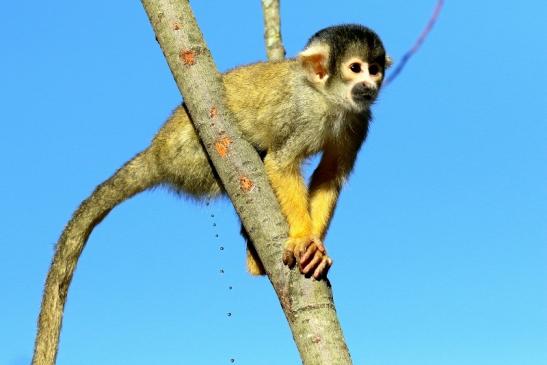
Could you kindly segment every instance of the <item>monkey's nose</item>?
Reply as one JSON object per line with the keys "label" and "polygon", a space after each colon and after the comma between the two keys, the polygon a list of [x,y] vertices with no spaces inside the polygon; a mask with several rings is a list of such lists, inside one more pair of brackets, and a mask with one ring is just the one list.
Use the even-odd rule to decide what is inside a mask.
{"label": "monkey's nose", "polygon": [[363,82],[362,84],[365,90],[372,92],[375,92],[376,90],[376,85],[372,84],[371,84],[368,82]]}
{"label": "monkey's nose", "polygon": [[356,90],[360,97],[366,100],[371,100],[375,97],[376,93],[376,89],[369,84],[367,83],[364,83],[360,84],[357,90]]}
{"label": "monkey's nose", "polygon": [[357,102],[369,102],[373,100],[376,96],[376,88],[375,88],[368,83],[366,83],[362,82],[362,83],[357,84],[353,87],[352,91],[353,97]]}
{"label": "monkey's nose", "polygon": [[359,83],[354,86],[352,90],[352,95],[353,99],[356,103],[363,104],[361,103],[367,104],[371,103],[375,99],[377,92],[376,88],[372,87],[367,83]]}

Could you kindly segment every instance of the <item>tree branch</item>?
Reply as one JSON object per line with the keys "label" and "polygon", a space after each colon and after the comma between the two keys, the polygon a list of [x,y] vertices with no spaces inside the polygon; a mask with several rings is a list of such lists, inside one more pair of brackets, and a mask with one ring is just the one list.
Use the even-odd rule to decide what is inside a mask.
{"label": "tree branch", "polygon": [[352,364],[336,314],[331,291],[327,281],[316,281],[307,279],[296,270],[289,270],[282,263],[283,244],[287,237],[287,226],[275,196],[269,184],[259,157],[250,144],[241,138],[240,133],[234,128],[235,122],[224,104],[224,86],[192,13],[188,0],[142,0],[157,38],[187,106],[200,137],[245,227],[253,241],[285,313],[304,364],[344,365]]}
{"label": "tree branch", "polygon": [[285,56],[285,50],[282,43],[280,28],[280,5],[279,0],[261,0],[264,18],[264,35],[265,43],[268,59],[272,61],[282,60]]}

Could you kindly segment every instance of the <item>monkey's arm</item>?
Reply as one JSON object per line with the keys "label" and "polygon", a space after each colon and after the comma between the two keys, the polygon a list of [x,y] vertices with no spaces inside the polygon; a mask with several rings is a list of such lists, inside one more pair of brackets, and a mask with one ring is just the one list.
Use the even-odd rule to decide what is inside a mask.
{"label": "monkey's arm", "polygon": [[344,146],[327,146],[324,151],[321,161],[312,176],[310,187],[310,213],[312,221],[312,231],[315,236],[324,239],[327,230],[333,214],[341,188],[348,175],[353,167],[357,153],[361,144],[348,144]]}
{"label": "monkey's arm", "polygon": [[341,187],[344,178],[338,169],[337,156],[333,153],[327,153],[326,150],[320,162],[312,176],[310,187],[310,211],[312,222],[312,230],[314,235],[323,239],[327,230],[335,208]]}
{"label": "monkey's arm", "polygon": [[[292,159],[274,152],[266,155],[264,162],[267,175],[289,225],[289,237],[286,244],[282,261],[292,268],[297,262],[301,272],[312,275],[318,279],[326,273],[332,262],[324,252],[323,246],[319,238],[313,235],[313,229],[308,202],[308,190],[300,171],[300,159],[296,158]],[[291,161],[286,163],[281,161]]]}
{"label": "monkey's arm", "polygon": [[264,160],[265,169],[273,189],[281,206],[282,211],[286,218],[289,225],[289,238],[311,237],[312,232],[312,223],[308,207],[308,191],[300,171],[300,161],[292,161],[288,163],[280,163],[281,157],[275,153],[268,153]]}

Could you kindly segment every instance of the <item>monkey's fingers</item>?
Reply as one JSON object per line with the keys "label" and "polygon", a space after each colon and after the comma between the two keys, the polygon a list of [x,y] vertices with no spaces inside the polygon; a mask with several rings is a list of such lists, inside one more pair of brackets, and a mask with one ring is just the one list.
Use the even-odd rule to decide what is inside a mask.
{"label": "monkey's fingers", "polygon": [[314,278],[318,280],[319,280],[326,277],[329,270],[332,265],[332,260],[327,256],[323,256],[322,260],[316,268],[313,274]]}
{"label": "monkey's fingers", "polygon": [[326,254],[326,250],[324,245],[322,241],[319,239],[314,239],[314,243],[316,244],[318,251],[319,249],[322,253]]}
{"label": "monkey's fingers", "polygon": [[305,248],[305,252],[300,256],[299,262],[301,266],[305,266],[309,260],[311,260],[313,256],[316,252],[318,249],[317,245],[313,244],[309,244],[307,248]]}
{"label": "monkey's fingers", "polygon": [[288,238],[283,255],[283,263],[292,269],[297,263],[301,272],[307,275],[311,275],[326,255],[326,252],[323,244],[319,239],[311,237],[297,237],[293,238]]}
{"label": "monkey's fingers", "polygon": [[284,264],[288,266],[289,268],[293,268],[294,267],[296,263],[296,259],[292,250],[288,249],[285,249],[283,253],[283,257],[282,259]]}
{"label": "monkey's fingers", "polygon": [[315,270],[322,261],[325,256],[319,251],[316,251],[311,261],[310,261],[305,265],[300,265],[301,272],[306,275],[309,274]]}

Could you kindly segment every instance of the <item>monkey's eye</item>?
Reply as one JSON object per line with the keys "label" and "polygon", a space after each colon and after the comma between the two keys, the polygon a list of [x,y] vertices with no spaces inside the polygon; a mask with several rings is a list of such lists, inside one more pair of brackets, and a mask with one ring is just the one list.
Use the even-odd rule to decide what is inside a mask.
{"label": "monkey's eye", "polygon": [[361,71],[361,64],[359,63],[351,63],[349,67],[352,72],[356,73],[360,73]]}
{"label": "monkey's eye", "polygon": [[369,74],[372,76],[377,76],[380,72],[380,66],[377,64],[373,64],[369,66]]}

